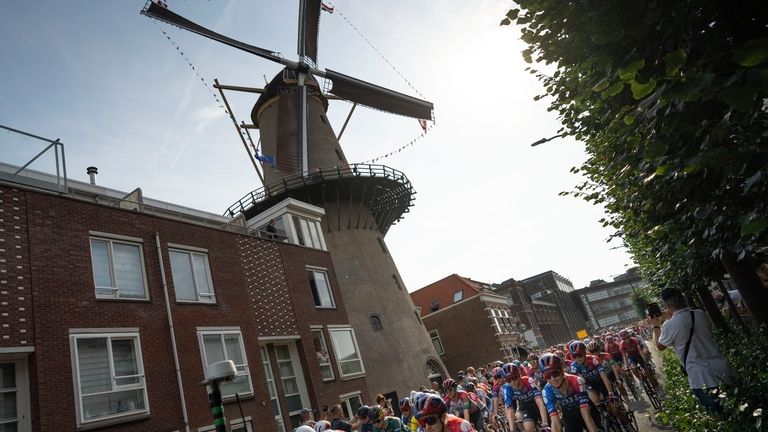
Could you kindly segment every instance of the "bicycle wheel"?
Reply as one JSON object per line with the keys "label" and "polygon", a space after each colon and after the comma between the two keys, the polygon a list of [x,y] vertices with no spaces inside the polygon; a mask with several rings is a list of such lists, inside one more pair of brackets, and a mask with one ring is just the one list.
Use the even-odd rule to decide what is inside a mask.
{"label": "bicycle wheel", "polygon": [[653,407],[657,410],[661,409],[661,403],[653,387],[646,377],[643,377],[642,383],[646,394],[649,400]]}

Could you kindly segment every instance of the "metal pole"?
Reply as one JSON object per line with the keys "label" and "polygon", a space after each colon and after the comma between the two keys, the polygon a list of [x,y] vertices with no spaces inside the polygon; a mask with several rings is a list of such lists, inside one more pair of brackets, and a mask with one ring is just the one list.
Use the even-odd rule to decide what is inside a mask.
{"label": "metal pole", "polygon": [[218,381],[214,381],[211,383],[212,391],[209,395],[209,405],[214,420],[213,422],[216,432],[226,432],[226,419],[224,412],[223,403]]}
{"label": "metal pole", "polygon": [[38,153],[34,158],[29,161],[23,166],[18,169],[13,175],[14,176],[16,175],[27,167],[31,164],[38,158],[53,146],[55,146],[55,142],[50,143],[45,149]]}
{"label": "metal pole", "polygon": [[43,137],[42,137],[29,133],[16,129],[6,126],[0,124],[0,128],[1,128],[14,132],[30,137],[34,138],[51,143],[57,142],[60,140],[58,139],[54,141]]}
{"label": "metal pole", "polygon": [[219,85],[218,79],[214,79],[215,86],[219,91],[221,95],[227,111],[237,131],[243,145],[249,157],[249,159],[252,163],[256,172],[262,183],[264,186],[264,180],[258,168],[255,160],[248,149],[248,146],[235,118],[232,110],[230,107],[222,89]]}
{"label": "metal pole", "polygon": [[61,148],[62,162],[63,173],[64,177],[64,181],[65,193],[69,193],[68,186],[68,179],[66,165],[66,160],[65,155],[64,144],[60,142],[57,140]]}
{"label": "metal pole", "polygon": [[354,102],[352,107],[337,137],[337,141],[339,141],[344,132],[353,113],[358,103]]}

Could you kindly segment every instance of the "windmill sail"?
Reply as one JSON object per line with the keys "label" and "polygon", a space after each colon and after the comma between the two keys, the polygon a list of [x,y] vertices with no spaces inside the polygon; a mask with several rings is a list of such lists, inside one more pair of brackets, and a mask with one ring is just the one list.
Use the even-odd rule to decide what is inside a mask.
{"label": "windmill sail", "polygon": [[332,81],[333,85],[330,92],[337,96],[362,105],[400,115],[422,119],[432,119],[433,103],[416,98],[379,86],[330,70],[326,69],[323,76]]}
{"label": "windmill sail", "polygon": [[319,26],[321,4],[321,0],[302,0],[300,4],[299,19],[299,24],[298,47],[297,52],[300,57],[305,57],[311,60],[316,65],[317,61]]}
{"label": "windmill sail", "polygon": [[141,13],[145,15],[171,24],[238,49],[276,62],[290,66],[295,65],[294,63],[282,59],[279,53],[246,44],[212,31],[193,22],[157,4],[151,0],[148,7],[144,9]]}

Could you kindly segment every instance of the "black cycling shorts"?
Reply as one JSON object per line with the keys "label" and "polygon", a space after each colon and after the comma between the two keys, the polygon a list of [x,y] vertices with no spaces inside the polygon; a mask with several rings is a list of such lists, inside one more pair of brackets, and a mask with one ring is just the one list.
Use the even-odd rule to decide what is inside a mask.
{"label": "black cycling shorts", "polygon": [[517,412],[521,414],[523,423],[527,421],[541,422],[541,418],[540,413],[538,406],[534,400],[532,401],[518,402],[518,407]]}

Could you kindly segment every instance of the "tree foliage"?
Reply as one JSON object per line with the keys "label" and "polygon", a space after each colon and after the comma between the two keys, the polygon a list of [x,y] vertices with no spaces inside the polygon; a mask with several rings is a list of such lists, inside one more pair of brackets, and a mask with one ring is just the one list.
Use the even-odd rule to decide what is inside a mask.
{"label": "tree foliage", "polygon": [[734,4],[706,0],[609,2],[565,0],[519,0],[519,9],[510,10],[501,25],[515,24],[528,47],[522,53],[525,60],[550,73],[531,68],[544,87],[550,110],[556,112],[564,127],[559,132],[585,142],[589,159],[573,171],[582,173],[587,180],[570,193],[606,207],[608,215],[602,224],[613,227],[643,268],[643,273],[656,287],[673,280],[684,287],[723,275],[714,263],[726,251],[740,257],[752,254],[759,245],[765,245],[768,234],[768,39],[766,2],[748,1]]}

